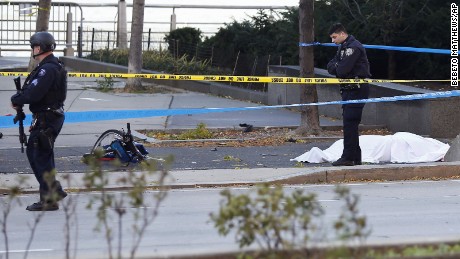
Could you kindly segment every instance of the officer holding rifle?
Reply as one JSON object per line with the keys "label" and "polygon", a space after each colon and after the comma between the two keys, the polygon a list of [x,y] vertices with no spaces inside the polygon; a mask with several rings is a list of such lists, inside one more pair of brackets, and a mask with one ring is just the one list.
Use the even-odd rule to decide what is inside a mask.
{"label": "officer holding rifle", "polygon": [[[17,110],[18,114],[15,119],[15,121],[23,120],[25,116],[22,110],[23,104],[29,104],[29,108],[33,115],[31,126],[29,130],[30,134],[27,144],[26,152],[30,165],[39,184],[40,200],[26,207],[28,211],[48,211],[60,209],[57,202],[67,196],[60,183],[55,177],[54,144],[55,140],[60,132],[64,122],[64,112],[63,107],[66,96],[67,88],[67,73],[63,66],[53,54],[56,46],[54,37],[49,32],[38,32],[30,37],[30,45],[32,49],[32,55],[35,60],[39,62],[37,67],[27,77],[23,86],[16,94],[11,97],[12,106]],[[26,142],[25,134],[20,134],[20,142]]]}

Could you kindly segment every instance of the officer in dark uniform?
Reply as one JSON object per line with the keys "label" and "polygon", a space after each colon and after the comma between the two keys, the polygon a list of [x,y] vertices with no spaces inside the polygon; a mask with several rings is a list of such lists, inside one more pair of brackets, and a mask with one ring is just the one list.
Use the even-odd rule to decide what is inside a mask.
{"label": "officer in dark uniform", "polygon": [[33,116],[32,124],[29,130],[30,136],[27,145],[27,156],[32,169],[36,178],[39,183],[40,201],[26,207],[28,211],[59,210],[57,202],[67,196],[60,183],[55,177],[54,142],[60,132],[64,122],[64,114],[63,105],[66,97],[67,85],[67,75],[63,66],[53,54],[56,45],[54,37],[49,32],[37,32],[30,39],[30,43],[33,58],[39,62],[37,67],[32,71],[26,79],[21,92],[14,95],[11,98],[13,108],[28,104]]}
{"label": "officer in dark uniform", "polygon": [[[348,34],[345,28],[342,24],[338,23],[331,26],[329,33],[333,43],[339,45],[338,51],[333,59],[327,65],[328,72],[338,78],[347,79],[362,79],[370,77],[369,63],[366,52],[362,44],[351,35]],[[344,148],[341,158],[331,164],[334,166],[348,166],[359,165],[362,163],[361,158],[361,150],[359,144],[359,132],[358,127],[361,121],[364,103],[359,104],[347,104],[342,106],[343,115]],[[369,84],[342,84],[340,89],[342,100],[346,100],[367,99],[369,95]]]}

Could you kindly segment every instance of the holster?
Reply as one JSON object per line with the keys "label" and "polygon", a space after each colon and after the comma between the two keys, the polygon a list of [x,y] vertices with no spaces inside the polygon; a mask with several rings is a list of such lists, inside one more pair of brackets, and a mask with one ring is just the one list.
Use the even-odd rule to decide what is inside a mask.
{"label": "holster", "polygon": [[48,151],[53,149],[54,147],[55,138],[53,130],[50,126],[45,123],[47,114],[43,112],[41,113],[37,113],[33,115],[33,119],[32,124],[30,129],[31,131],[36,129],[40,129],[37,135],[36,143],[35,143],[40,149]]}
{"label": "holster", "polygon": [[53,130],[50,128],[48,128],[44,130],[42,129],[40,130],[38,136],[38,144],[40,149],[47,150],[52,150],[54,147],[54,137]]}

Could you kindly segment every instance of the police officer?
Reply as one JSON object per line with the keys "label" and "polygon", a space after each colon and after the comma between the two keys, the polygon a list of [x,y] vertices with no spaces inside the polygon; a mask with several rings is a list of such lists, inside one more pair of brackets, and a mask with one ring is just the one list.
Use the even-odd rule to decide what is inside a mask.
{"label": "police officer", "polygon": [[59,210],[57,202],[68,195],[62,188],[60,182],[55,179],[54,142],[60,132],[64,122],[64,117],[63,104],[66,96],[67,86],[67,75],[65,70],[62,65],[53,54],[56,45],[54,37],[49,32],[36,32],[30,39],[30,45],[32,49],[32,57],[39,62],[37,67],[32,71],[26,79],[21,92],[14,95],[11,98],[13,109],[29,103],[29,108],[33,115],[30,130],[30,135],[27,145],[27,155],[30,165],[39,184],[40,201],[26,207],[29,211]]}
{"label": "police officer", "polygon": [[[361,79],[370,77],[369,63],[366,52],[362,44],[351,35],[348,34],[344,26],[340,23],[336,23],[331,26],[329,33],[333,43],[339,45],[337,53],[327,66],[328,72],[338,78],[347,79]],[[361,158],[361,150],[359,144],[359,132],[358,127],[361,121],[364,103],[359,104],[350,104],[342,105],[344,144],[343,152],[341,158],[331,164],[334,166],[348,166],[359,165],[362,163]],[[369,95],[369,84],[347,84],[341,86],[340,92],[343,100],[367,99]]]}

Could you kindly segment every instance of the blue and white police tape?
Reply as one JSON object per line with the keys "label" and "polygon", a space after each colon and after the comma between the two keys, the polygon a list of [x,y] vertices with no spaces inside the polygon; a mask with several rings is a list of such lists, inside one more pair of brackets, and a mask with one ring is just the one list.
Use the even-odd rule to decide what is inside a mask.
{"label": "blue and white police tape", "polygon": [[[452,91],[437,92],[429,93],[408,95],[388,97],[384,97],[344,101],[336,101],[312,103],[268,106],[239,107],[217,108],[199,108],[177,109],[158,109],[136,110],[117,110],[95,111],[69,112],[65,113],[66,118],[64,123],[74,123],[91,122],[124,119],[142,118],[166,116],[184,115],[201,114],[223,112],[246,111],[268,109],[286,108],[308,106],[339,105],[347,104],[366,103],[394,102],[399,101],[406,101],[455,97],[460,97],[460,90],[454,90]],[[12,116],[0,116],[0,128],[8,128],[15,127]],[[24,124],[26,125],[30,124],[30,114],[27,114]]]}
{"label": "blue and white police tape", "polygon": [[[424,53],[442,54],[446,54],[451,55],[451,50],[449,49],[441,49],[425,48],[407,47],[393,46],[377,45],[373,45],[363,44],[363,47],[369,49],[393,50],[396,51],[417,52]],[[319,43],[321,42],[305,43],[302,42],[298,45],[302,47],[313,46],[321,46],[336,47],[339,46],[333,43]]]}

